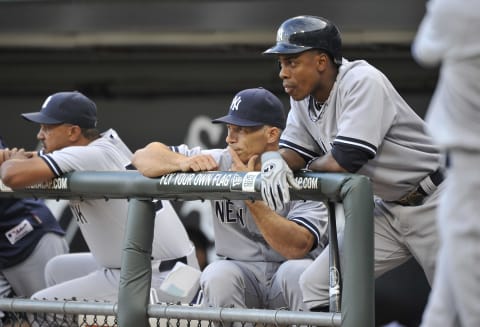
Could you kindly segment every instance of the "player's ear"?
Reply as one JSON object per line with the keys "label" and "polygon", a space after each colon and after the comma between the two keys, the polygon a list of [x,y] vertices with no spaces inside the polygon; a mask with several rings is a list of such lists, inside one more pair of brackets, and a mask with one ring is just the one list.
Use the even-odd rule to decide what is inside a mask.
{"label": "player's ear", "polygon": [[316,63],[319,70],[324,70],[327,66],[329,62],[329,58],[327,54],[323,52],[319,51],[317,51],[317,53],[315,57]]}
{"label": "player's ear", "polygon": [[75,142],[76,141],[81,137],[82,133],[82,132],[81,128],[77,125],[70,125],[67,134],[70,140]]}
{"label": "player's ear", "polygon": [[267,132],[266,130],[268,142],[270,143],[274,143],[278,142],[280,137],[281,131],[279,128],[271,126],[267,126]]}

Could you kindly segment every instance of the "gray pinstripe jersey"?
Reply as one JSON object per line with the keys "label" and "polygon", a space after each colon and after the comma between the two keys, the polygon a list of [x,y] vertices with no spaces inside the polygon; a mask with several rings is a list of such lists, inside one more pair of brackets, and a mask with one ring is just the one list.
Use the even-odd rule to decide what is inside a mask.
{"label": "gray pinstripe jersey", "polygon": [[[211,202],[213,213],[213,222],[215,237],[215,247],[218,255],[241,261],[257,261],[282,262],[287,259],[268,246],[243,200],[216,200]],[[276,212],[281,216],[307,228],[315,238],[315,246],[308,256],[312,258],[317,256],[324,247],[327,241],[326,229],[328,218],[326,208],[321,202],[309,201],[291,201],[284,210]],[[190,149],[185,145],[171,148],[177,152],[189,156],[202,153],[212,155],[218,163],[220,171],[229,171],[232,162],[228,149],[201,150],[199,147]]]}
{"label": "gray pinstripe jersey", "polygon": [[[128,201],[119,199],[112,199],[108,201],[98,200],[70,201],[70,206],[87,244],[90,250],[100,265],[109,268],[120,268],[123,243],[128,206]],[[110,129],[98,139],[85,146],[71,146],[41,156],[52,170],[56,176],[73,171],[123,171],[131,161],[132,153],[119,137],[115,131]],[[171,259],[185,256],[190,253],[193,247],[189,240],[188,236],[184,227],[169,201],[162,201],[163,208],[157,212],[156,219],[162,223],[155,223],[154,239],[152,253],[154,259]]]}
{"label": "gray pinstripe jersey", "polygon": [[309,98],[299,101],[291,100],[291,108],[287,121],[287,126],[282,135],[280,145],[295,150],[307,160],[328,152],[334,143],[348,144],[368,152],[372,155],[373,159],[369,160],[358,172],[371,178],[375,194],[386,200],[396,200],[418,185],[419,181],[439,167],[439,151],[424,131],[425,125],[423,121],[406,103],[383,74],[364,60],[350,62],[344,59],[333,87],[327,100],[319,112],[309,107]]}

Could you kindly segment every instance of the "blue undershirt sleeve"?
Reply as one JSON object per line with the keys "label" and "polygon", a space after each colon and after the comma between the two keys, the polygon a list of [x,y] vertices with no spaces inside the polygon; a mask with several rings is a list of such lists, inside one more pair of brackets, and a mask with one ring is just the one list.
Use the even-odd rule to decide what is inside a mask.
{"label": "blue undershirt sleeve", "polygon": [[338,164],[342,167],[351,173],[356,173],[368,160],[373,158],[372,153],[368,151],[362,149],[351,145],[340,143],[334,143],[331,150],[332,157],[338,162]]}

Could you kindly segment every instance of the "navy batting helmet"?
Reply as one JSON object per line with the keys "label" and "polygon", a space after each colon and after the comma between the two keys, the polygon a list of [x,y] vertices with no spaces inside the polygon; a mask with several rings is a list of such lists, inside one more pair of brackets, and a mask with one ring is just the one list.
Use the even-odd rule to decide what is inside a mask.
{"label": "navy batting helmet", "polygon": [[342,61],[341,48],[342,44],[339,30],[334,24],[325,18],[314,16],[297,16],[284,21],[278,29],[277,34],[276,45],[263,52],[263,54],[294,54],[313,49],[321,49],[331,56],[336,64],[340,65]]}

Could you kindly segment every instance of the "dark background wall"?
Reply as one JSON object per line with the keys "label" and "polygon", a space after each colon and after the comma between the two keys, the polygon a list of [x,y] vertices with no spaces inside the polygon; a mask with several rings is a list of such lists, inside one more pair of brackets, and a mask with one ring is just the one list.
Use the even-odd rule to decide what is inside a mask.
{"label": "dark background wall", "polygon": [[[37,111],[48,94],[64,90],[79,90],[95,100],[99,109],[99,129],[115,128],[133,151],[151,141],[160,140],[170,144],[187,143],[191,145],[224,146],[224,131],[209,124],[211,118],[224,114],[234,94],[244,88],[262,86],[276,93],[288,107],[288,100],[282,90],[275,59],[262,57],[261,52],[274,42],[277,27],[288,17],[303,14],[321,15],[332,20],[340,27],[344,42],[344,56],[350,59],[366,59],[384,72],[420,116],[424,115],[437,78],[437,71],[421,69],[411,58],[410,45],[425,9],[425,2],[416,0],[392,1],[315,0],[277,1],[250,0],[104,1],[99,0],[45,1],[4,1],[0,2],[0,133],[10,145],[35,148],[37,127],[22,120],[18,115],[23,112]],[[377,281],[377,324],[398,320],[409,326],[415,326],[429,291],[423,276],[415,262],[411,262]],[[197,204],[176,204],[187,225],[199,227],[207,236],[212,237],[207,221],[208,209]]]}
{"label": "dark background wall", "polygon": [[274,91],[288,104],[277,75],[277,66],[274,59],[263,57],[260,53],[274,42],[276,29],[283,20],[291,16],[305,13],[325,16],[337,23],[343,34],[345,56],[350,59],[363,58],[376,65],[389,76],[401,93],[418,112],[423,116],[436,78],[436,71],[423,70],[411,59],[410,44],[424,10],[424,2],[415,0],[397,1],[370,0],[366,1],[281,1],[228,1],[185,1],[40,1],[0,1],[0,109],[2,113],[1,135],[21,146],[33,146],[34,127],[23,123],[17,116],[21,112],[37,110],[45,98],[51,93],[62,90],[78,90],[84,92],[99,104],[100,128],[115,127],[133,150],[158,137],[170,143],[180,143],[191,118],[201,114],[214,116],[222,113],[228,105],[233,94],[242,88],[262,86]]}

